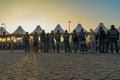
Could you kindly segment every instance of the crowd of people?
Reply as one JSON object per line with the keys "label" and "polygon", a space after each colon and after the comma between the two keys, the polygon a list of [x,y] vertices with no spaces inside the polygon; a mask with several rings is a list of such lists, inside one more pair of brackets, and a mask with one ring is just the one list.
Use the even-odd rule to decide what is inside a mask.
{"label": "crowd of people", "polygon": [[[87,33],[86,35],[86,32],[82,29],[78,34],[74,29],[72,33],[68,33],[67,29],[66,31],[65,29],[65,33],[61,34],[59,30],[56,31],[58,32],[54,34],[52,30],[51,33],[46,33],[45,30],[42,30],[42,34],[41,32],[40,35],[36,32],[35,33],[33,36],[33,50],[34,52],[38,52],[39,48],[41,52],[58,52],[58,53],[62,50],[60,49],[61,45],[61,36],[63,36],[64,50],[66,52],[73,52],[77,53],[78,51],[81,52],[87,52],[87,51],[103,53],[108,52],[106,53],[110,52],[113,53],[115,49],[116,53],[119,53],[119,47],[118,43],[119,37],[119,33],[117,29],[116,29],[114,25],[111,25],[111,29],[107,31],[107,32],[103,30],[102,25],[96,34],[91,28],[90,31],[90,44],[89,49],[86,42]],[[25,48],[25,52],[30,52],[30,45],[29,38],[30,38],[28,33],[27,31],[23,38],[23,40]],[[71,46],[70,41],[70,35],[72,38],[72,42],[73,46]],[[40,48],[37,46],[40,45]],[[40,42],[39,40],[40,37]]]}

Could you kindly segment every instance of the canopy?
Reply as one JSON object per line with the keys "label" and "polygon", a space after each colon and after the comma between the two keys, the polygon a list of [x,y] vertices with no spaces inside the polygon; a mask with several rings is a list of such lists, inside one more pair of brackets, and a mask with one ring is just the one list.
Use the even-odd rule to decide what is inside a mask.
{"label": "canopy", "polygon": [[31,34],[32,35],[36,32],[40,34],[42,31],[43,30],[40,26],[39,24]]}
{"label": "canopy", "polygon": [[106,25],[105,27],[103,23],[100,23],[96,29],[93,31],[97,33],[100,28],[101,26],[105,32],[106,31],[108,30],[106,27]]}
{"label": "canopy", "polygon": [[64,33],[64,31],[60,25],[59,23],[53,31],[55,33],[57,33],[58,29],[60,33]]}
{"label": "canopy", "polygon": [[10,33],[6,31],[3,27],[0,27],[0,36],[4,35],[3,34],[4,31],[5,33],[5,35],[10,35]]}
{"label": "canopy", "polygon": [[26,33],[24,29],[23,30],[22,26],[18,26],[18,28],[10,35],[17,36],[21,36],[25,34]]}
{"label": "canopy", "polygon": [[76,30],[76,32],[80,32],[82,28],[84,32],[87,32],[82,26],[81,24],[78,24],[76,28],[73,30]]}

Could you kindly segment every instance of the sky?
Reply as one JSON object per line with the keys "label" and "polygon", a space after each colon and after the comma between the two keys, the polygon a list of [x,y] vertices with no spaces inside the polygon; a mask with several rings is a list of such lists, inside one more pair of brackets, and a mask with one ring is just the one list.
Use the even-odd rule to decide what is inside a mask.
{"label": "sky", "polygon": [[[18,26],[22,26],[24,30],[29,32],[30,33],[35,29],[37,25],[40,25],[42,29],[43,29],[47,32],[49,32],[54,29],[59,23],[64,30],[68,29],[69,25],[69,23],[67,22],[71,21],[70,26],[70,30],[73,31],[77,25],[77,24],[81,24],[85,29],[89,31],[90,28],[95,29],[99,24],[100,23],[104,23],[104,24],[108,29],[113,24],[118,28],[120,25],[120,0],[0,0],[0,24],[5,23],[6,27],[6,30],[11,33],[15,31],[16,30]],[[5,27],[2,25],[0,25],[2,28],[2,26]]]}

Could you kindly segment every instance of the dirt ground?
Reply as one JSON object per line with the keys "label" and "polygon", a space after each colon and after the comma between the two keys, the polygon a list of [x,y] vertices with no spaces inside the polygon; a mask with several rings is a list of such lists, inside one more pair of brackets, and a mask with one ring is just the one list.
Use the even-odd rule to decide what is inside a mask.
{"label": "dirt ground", "polygon": [[63,53],[65,52],[57,53],[26,53],[23,51],[16,51],[12,52],[8,51],[0,51],[0,80],[120,80],[120,54],[115,54],[107,53],[103,54],[95,53]]}

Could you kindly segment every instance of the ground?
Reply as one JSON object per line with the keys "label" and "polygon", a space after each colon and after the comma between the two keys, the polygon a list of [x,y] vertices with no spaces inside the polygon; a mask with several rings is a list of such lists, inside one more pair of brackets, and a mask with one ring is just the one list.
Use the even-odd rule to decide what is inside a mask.
{"label": "ground", "polygon": [[115,54],[107,53],[103,54],[95,53],[63,53],[65,52],[57,53],[25,53],[25,52],[21,50],[22,51],[13,51],[15,52],[7,51],[0,51],[0,80],[120,80],[120,54]]}

